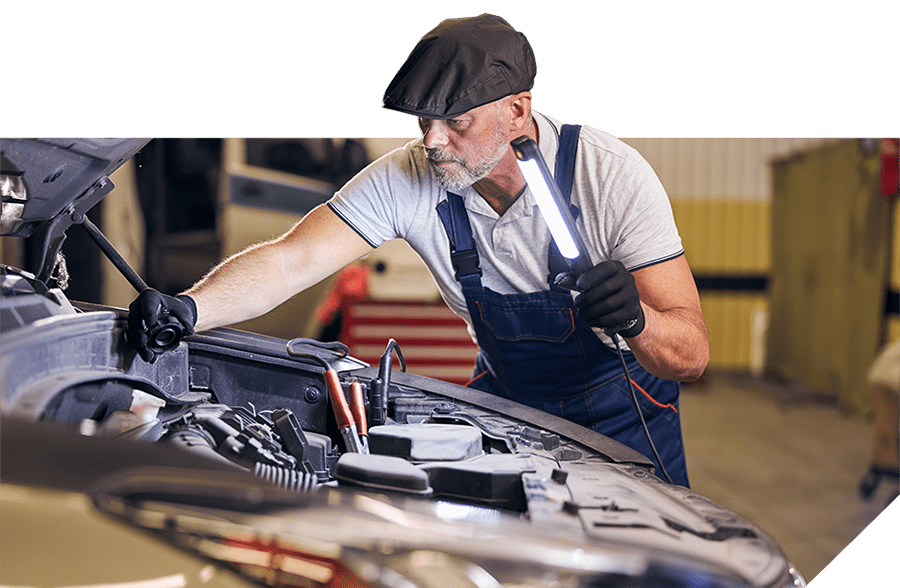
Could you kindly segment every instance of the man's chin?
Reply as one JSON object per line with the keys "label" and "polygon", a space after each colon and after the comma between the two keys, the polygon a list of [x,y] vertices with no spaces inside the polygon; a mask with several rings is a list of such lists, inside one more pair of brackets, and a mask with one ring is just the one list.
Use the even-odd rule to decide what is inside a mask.
{"label": "man's chin", "polygon": [[[457,174],[452,173],[448,170],[446,165],[430,162],[433,173],[439,185],[446,191],[459,191],[469,187],[473,182],[468,178],[462,178]],[[447,162],[451,164],[456,162]]]}
{"label": "man's chin", "polygon": [[464,190],[473,184],[471,182],[449,181],[437,176],[437,181],[440,186],[446,191],[451,192],[458,192]]}

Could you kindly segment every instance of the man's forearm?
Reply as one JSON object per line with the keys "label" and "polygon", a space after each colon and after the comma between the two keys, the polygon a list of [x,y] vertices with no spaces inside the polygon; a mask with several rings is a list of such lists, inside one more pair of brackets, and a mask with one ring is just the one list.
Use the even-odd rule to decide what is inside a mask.
{"label": "man's forearm", "polygon": [[702,316],[698,317],[691,311],[680,309],[670,309],[663,312],[656,311],[644,305],[645,319],[646,323],[643,331],[635,337],[628,339],[627,343],[640,364],[650,373],[659,377],[673,381],[690,382],[700,377],[707,366],[709,359],[708,333]]}
{"label": "man's forearm", "polygon": [[196,330],[199,331],[232,324],[257,317],[271,310],[295,294],[292,290],[289,280],[285,279],[283,264],[280,260],[281,255],[272,243],[263,243],[249,248],[225,260],[184,293],[192,297],[197,304],[198,316]]}
{"label": "man's forearm", "polygon": [[193,298],[197,304],[198,316],[196,330],[205,330],[251,319],[266,313],[296,294],[317,283],[349,263],[372,250],[371,246],[326,206],[322,205],[313,210],[289,231],[277,238],[259,245],[252,246],[221,263],[185,293]]}

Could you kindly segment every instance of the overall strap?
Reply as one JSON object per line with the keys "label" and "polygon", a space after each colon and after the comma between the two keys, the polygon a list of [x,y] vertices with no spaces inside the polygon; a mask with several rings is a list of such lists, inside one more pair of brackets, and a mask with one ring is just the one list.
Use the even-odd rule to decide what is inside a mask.
{"label": "overall strap", "polygon": [[[575,159],[577,150],[577,146],[581,125],[567,125],[563,124],[561,129],[559,146],[554,175],[565,204],[569,206],[573,219],[577,219],[580,212],[577,207],[570,204],[572,187],[574,182]],[[549,273],[548,280],[552,288],[556,288],[556,276],[568,269],[566,262],[559,252],[555,242],[551,241],[548,258]]]}
{"label": "overall strap", "polygon": [[436,208],[449,240],[451,249],[450,256],[456,279],[461,282],[465,278],[479,279],[482,274],[479,264],[479,258],[472,235],[468,217],[463,200],[459,195],[448,192],[448,198],[440,202]]}
{"label": "overall strap", "polygon": [[571,190],[574,178],[575,160],[577,149],[577,144],[580,133],[581,125],[562,125],[560,136],[560,143],[555,172],[555,176],[562,195],[566,204],[570,204]]}

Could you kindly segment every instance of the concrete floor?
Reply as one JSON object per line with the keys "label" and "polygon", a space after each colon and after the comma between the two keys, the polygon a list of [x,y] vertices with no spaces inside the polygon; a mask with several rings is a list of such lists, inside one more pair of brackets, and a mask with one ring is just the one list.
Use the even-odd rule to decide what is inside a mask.
{"label": "concrete floor", "polygon": [[872,424],[864,419],[843,414],[832,402],[797,392],[777,383],[742,375],[710,374],[699,383],[682,386],[681,411],[691,489],[753,522],[774,538],[809,583],[818,574],[879,515],[896,491],[896,483],[882,482],[870,500],[860,498],[858,486],[872,459]]}

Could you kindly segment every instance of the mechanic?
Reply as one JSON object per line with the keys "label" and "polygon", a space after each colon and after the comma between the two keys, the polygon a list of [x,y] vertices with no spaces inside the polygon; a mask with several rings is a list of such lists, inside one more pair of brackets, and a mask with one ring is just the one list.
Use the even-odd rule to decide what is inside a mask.
{"label": "mechanic", "polygon": [[445,20],[421,39],[385,91],[384,107],[416,116],[423,136],[374,162],[283,235],[230,257],[180,296],[170,297],[153,290],[144,291],[130,306],[130,337],[144,359],[154,361],[141,325],[153,326],[165,311],[180,319],[188,334],[257,317],[391,239],[404,238],[426,263],[448,305],[465,320],[480,349],[471,386],[571,420],[618,440],[654,460],[611,340],[602,329],[634,323],[619,334],[650,434],[674,483],[688,485],[678,406],[679,382],[698,379],[708,363],[708,337],[696,287],[676,228],[667,195],[648,163],[633,148],[601,132],[582,126],[578,140],[571,204],[594,267],[578,278],[575,293],[552,284],[558,254],[510,147],[510,141],[525,134],[534,139],[552,168],[560,145],[560,123],[531,109],[536,62],[528,40],[500,17],[485,14],[477,17]]}

